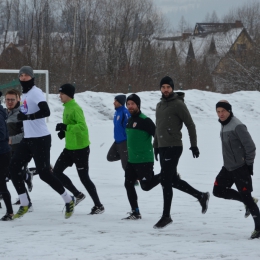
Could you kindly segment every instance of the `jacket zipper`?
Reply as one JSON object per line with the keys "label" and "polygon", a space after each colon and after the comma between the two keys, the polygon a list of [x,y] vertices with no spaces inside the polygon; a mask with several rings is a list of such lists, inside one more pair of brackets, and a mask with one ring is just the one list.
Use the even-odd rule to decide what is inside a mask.
{"label": "jacket zipper", "polygon": [[230,148],[234,158],[235,162],[237,162],[232,148],[231,142],[228,134],[228,137]]}

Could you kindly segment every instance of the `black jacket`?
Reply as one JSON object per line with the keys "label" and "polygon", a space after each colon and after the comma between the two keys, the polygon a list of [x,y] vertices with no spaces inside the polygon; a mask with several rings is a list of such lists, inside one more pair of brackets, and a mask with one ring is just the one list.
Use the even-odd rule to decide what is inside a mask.
{"label": "black jacket", "polygon": [[6,123],[7,115],[1,104],[0,106],[0,154],[2,154],[6,153],[10,151],[10,147],[8,143],[9,141],[9,137]]}

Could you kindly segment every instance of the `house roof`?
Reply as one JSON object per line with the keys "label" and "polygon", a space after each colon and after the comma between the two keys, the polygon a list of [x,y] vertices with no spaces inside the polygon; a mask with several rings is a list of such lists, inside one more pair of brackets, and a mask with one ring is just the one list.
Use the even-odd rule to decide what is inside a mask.
{"label": "house roof", "polygon": [[211,34],[203,38],[199,37],[192,36],[191,39],[192,44],[196,60],[202,60],[204,57],[209,51],[211,43],[213,39],[213,35]]}
{"label": "house roof", "polygon": [[18,31],[8,31],[7,33],[7,35],[4,31],[1,36],[0,34],[0,43],[3,44],[5,40],[5,33],[6,35],[6,41],[7,45],[9,43],[18,44],[19,42],[19,38]]}
{"label": "house roof", "polygon": [[202,35],[218,32],[224,32],[234,28],[242,28],[243,26],[242,22],[241,21],[237,21],[234,23],[196,23],[193,34],[196,35]]}
{"label": "house roof", "polygon": [[216,48],[217,53],[222,57],[226,55],[226,54],[231,48],[243,30],[245,28],[235,28],[226,32],[222,32],[214,33],[214,41]]}
{"label": "house roof", "polygon": [[185,64],[188,54],[190,43],[189,39],[184,41],[175,41],[174,44],[176,52],[176,54],[178,58],[179,64],[183,65],[184,64]]}

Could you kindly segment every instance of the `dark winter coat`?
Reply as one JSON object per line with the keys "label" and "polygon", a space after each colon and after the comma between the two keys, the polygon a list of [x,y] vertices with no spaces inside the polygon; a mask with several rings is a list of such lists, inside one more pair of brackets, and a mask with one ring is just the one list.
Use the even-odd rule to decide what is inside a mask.
{"label": "dark winter coat", "polygon": [[246,164],[251,166],[254,162],[256,148],[254,143],[246,127],[240,120],[233,116],[228,124],[224,125],[221,125],[221,130],[220,135],[222,143],[222,150],[224,163],[224,167],[229,171],[232,171],[236,169],[241,167]]}
{"label": "dark winter coat", "polygon": [[163,147],[178,146],[182,146],[182,135],[181,130],[184,123],[187,128],[189,133],[191,146],[193,147],[197,146],[197,141],[196,130],[195,125],[187,108],[184,102],[184,93],[180,92],[175,92],[171,97],[167,98],[162,97],[160,102],[156,105],[156,132],[154,142],[154,148]]}
{"label": "dark winter coat", "polygon": [[19,112],[20,108],[20,106],[18,106],[13,109],[9,111],[7,111],[8,117],[6,121],[8,129],[9,136],[11,139],[11,143],[12,151],[14,151],[18,148],[17,147],[23,138],[24,137],[23,126],[22,121],[18,121],[17,116]]}
{"label": "dark winter coat", "polygon": [[6,153],[10,151],[10,147],[8,143],[9,141],[9,137],[6,123],[7,115],[1,104],[0,106],[0,154],[2,154]]}

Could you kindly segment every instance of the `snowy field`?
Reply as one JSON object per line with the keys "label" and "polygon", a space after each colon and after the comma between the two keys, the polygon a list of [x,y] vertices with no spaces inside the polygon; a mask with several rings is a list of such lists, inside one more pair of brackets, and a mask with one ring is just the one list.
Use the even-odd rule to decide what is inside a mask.
{"label": "snowy field", "polygon": [[[142,191],[140,187],[136,187],[139,198],[139,204],[142,217],[141,221],[129,221],[121,220],[130,209],[124,186],[124,175],[120,162],[111,163],[106,160],[106,155],[113,141],[113,125],[112,120],[114,111],[113,104],[115,94],[88,92],[76,94],[75,99],[83,107],[90,134],[90,175],[97,188],[101,201],[105,207],[105,213],[100,215],[88,215],[93,204],[89,196],[75,208],[74,215],[69,219],[65,220],[63,211],[64,203],[60,196],[36,176],[33,181],[34,187],[30,195],[34,206],[34,212],[26,214],[23,218],[8,222],[1,222],[0,259],[80,259],[111,260],[132,259],[136,260],[201,259],[222,259],[229,260],[246,259],[255,260],[260,259],[260,240],[248,240],[254,228],[252,217],[244,218],[244,205],[240,203],[216,198],[212,194],[212,189],[215,178],[222,166],[221,144],[219,135],[220,127],[215,110],[215,104],[221,99],[227,99],[232,104],[234,113],[248,128],[257,147],[257,153],[254,169],[253,183],[254,187],[253,196],[260,198],[260,156],[258,152],[260,145],[260,93],[243,91],[228,95],[219,94],[194,90],[185,91],[185,101],[191,113],[197,129],[198,145],[201,153],[199,159],[194,159],[189,149],[190,145],[186,127],[183,128],[183,136],[184,150],[180,160],[178,170],[181,174],[182,178],[201,191],[209,191],[211,195],[208,210],[205,215],[201,214],[201,208],[196,199],[177,190],[174,191],[171,213],[173,220],[172,224],[161,230],[153,230],[153,225],[161,218],[163,197],[160,184],[149,192]],[[52,134],[51,164],[55,164],[56,160],[64,147],[64,141],[59,139],[55,131],[56,124],[62,121],[63,107],[59,100],[58,95],[49,96],[49,103],[51,110],[48,127]],[[154,120],[155,108],[160,98],[160,91],[136,93],[141,97],[141,111]],[[75,166],[68,168],[65,172],[82,192],[86,193],[78,178]],[[15,190],[9,181],[8,186],[14,202],[17,197]],[[160,172],[159,163],[155,161],[155,174]],[[0,211],[2,217],[5,213],[5,207],[2,202],[3,207]],[[13,206],[16,213],[18,206]],[[31,161],[30,166],[35,165]]]}

